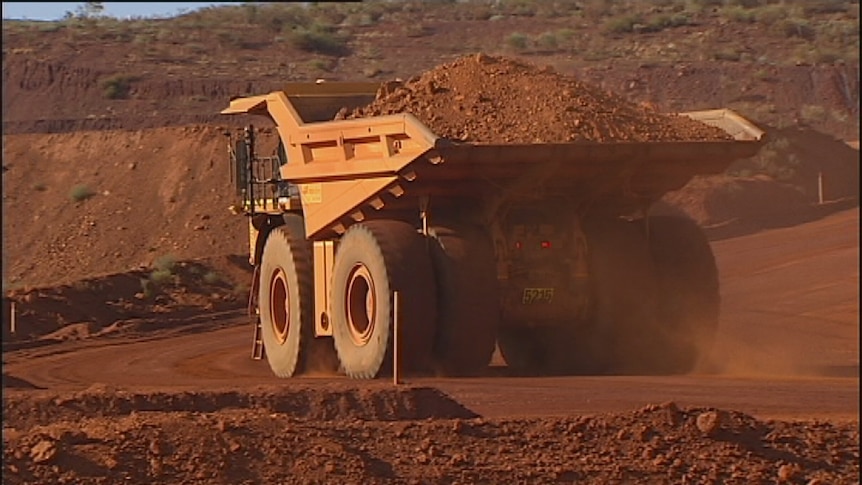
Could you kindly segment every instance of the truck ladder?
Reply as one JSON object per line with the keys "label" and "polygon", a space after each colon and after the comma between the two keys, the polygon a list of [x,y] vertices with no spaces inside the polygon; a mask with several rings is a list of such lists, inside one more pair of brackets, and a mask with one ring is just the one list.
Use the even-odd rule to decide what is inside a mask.
{"label": "truck ladder", "polygon": [[250,357],[254,360],[261,360],[264,355],[264,348],[262,338],[262,331],[259,308],[257,298],[258,292],[260,265],[256,265],[253,276],[253,280],[249,296],[248,307],[248,314],[253,317],[254,330],[252,352]]}

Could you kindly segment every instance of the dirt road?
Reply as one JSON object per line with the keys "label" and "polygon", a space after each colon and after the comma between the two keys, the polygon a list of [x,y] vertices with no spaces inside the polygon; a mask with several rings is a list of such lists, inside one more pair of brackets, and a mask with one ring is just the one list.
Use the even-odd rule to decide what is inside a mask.
{"label": "dirt road", "polygon": [[239,320],[160,330],[140,336],[100,337],[4,353],[4,483],[146,484],[151,483],[303,483],[424,484],[481,483],[750,483],[850,484],[859,482],[858,207],[805,225],[715,242],[723,284],[724,314],[718,343],[697,374],[682,376],[645,376],[518,378],[507,376],[505,367],[492,365],[486,377],[467,379],[412,378],[397,388],[384,380],[359,382],[333,376],[275,380],[264,362],[250,361],[250,324]]}
{"label": "dirt road", "polygon": [[[859,412],[858,365],[858,208],[795,228],[780,229],[714,243],[722,279],[724,305],[721,332],[713,353],[696,375],[653,377],[643,376],[527,378],[508,377],[504,367],[491,367],[488,378],[468,379],[409,378],[409,384],[436,387],[483,416],[539,416],[631,411],[649,403],[673,401],[686,405],[731,408],[765,418],[856,420]],[[265,363],[249,360],[250,336],[248,324],[240,321],[227,328],[156,340],[138,342],[119,339],[80,341],[45,348],[6,353],[5,372],[39,387],[60,390],[84,389],[95,383],[130,389],[159,388],[235,389],[262,386],[288,386],[298,382],[274,379]],[[303,385],[312,382],[356,388],[359,384],[342,377],[307,377],[299,380]],[[388,382],[375,382],[374,386],[386,387]]]}

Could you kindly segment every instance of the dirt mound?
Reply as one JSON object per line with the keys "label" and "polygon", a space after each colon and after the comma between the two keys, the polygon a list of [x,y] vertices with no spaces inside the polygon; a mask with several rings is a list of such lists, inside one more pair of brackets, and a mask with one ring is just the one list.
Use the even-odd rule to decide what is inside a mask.
{"label": "dirt mound", "polygon": [[392,387],[381,383],[368,383],[360,388],[346,388],[342,385],[292,385],[289,389],[265,390],[250,393],[235,391],[194,391],[177,392],[163,391],[151,392],[129,391],[96,384],[84,391],[64,394],[28,393],[4,401],[4,421],[6,425],[25,430],[40,423],[56,421],[73,421],[87,418],[124,416],[140,412],[202,412],[213,413],[235,408],[259,410],[263,412],[285,414],[295,418],[318,420],[355,420],[378,421],[473,418],[478,416],[438,390],[424,387]]}
{"label": "dirt mound", "polygon": [[250,271],[229,257],[198,261],[173,262],[169,259],[158,261],[155,266],[124,273],[84,279],[68,284],[49,287],[11,290],[4,299],[4,321],[11,316],[11,302],[15,302],[16,332],[12,335],[10,325],[2,325],[4,350],[23,346],[36,340],[44,342],[85,339],[118,332],[143,331],[195,323],[229,315],[241,315],[246,306],[247,294],[241,282],[250,281]]}
{"label": "dirt mound", "polygon": [[[682,483],[699,479],[725,483],[857,483],[859,478],[859,437],[857,424],[760,421],[742,413],[706,408],[679,408],[672,403],[648,406],[639,411],[618,415],[520,420],[487,420],[473,416],[421,421],[382,421],[358,419],[317,420],[295,417],[288,408],[227,406],[217,410],[196,403],[184,410],[154,409],[147,412],[133,412],[111,419],[73,413],[23,420],[30,398],[13,405],[4,397],[4,482],[11,483],[104,483],[108,479],[136,485],[161,481],[192,483],[480,483],[625,482]],[[58,401],[56,408],[74,409],[81,401]],[[376,392],[364,397],[394,403]],[[191,404],[193,399],[174,394],[174,398]],[[330,399],[343,400],[349,394],[333,394]],[[417,390],[391,391],[409,396]],[[437,400],[441,394],[423,390]],[[324,391],[314,399],[324,402]],[[220,398],[236,402],[239,396]]]}
{"label": "dirt mound", "polygon": [[765,229],[790,226],[807,222],[841,209],[859,205],[855,198],[838,204],[817,205],[811,203],[799,187],[777,181],[768,176],[738,177],[720,175],[696,177],[681,189],[666,194],[652,209],[653,214],[685,215],[694,220],[705,229],[708,235],[713,239],[751,233]]}
{"label": "dirt mound", "polygon": [[542,68],[512,59],[478,54],[460,58],[450,63],[439,66],[403,83],[396,81],[384,84],[371,104],[350,112],[343,110],[337,118],[352,118],[409,112],[417,117],[438,135],[456,140],[490,143],[524,143],[699,140],[728,139],[727,133],[683,117],[661,114],[648,107],[630,102],[622,97],[562,75],[549,68]]}
{"label": "dirt mound", "polygon": [[768,134],[767,143],[757,155],[751,158],[734,163],[728,170],[732,173],[761,172],[772,173],[786,183],[796,186],[805,194],[808,201],[814,203],[819,202],[820,190],[824,201],[832,201],[859,197],[860,174],[858,148],[854,149],[852,144],[808,127],[794,126],[781,128],[764,127]]}

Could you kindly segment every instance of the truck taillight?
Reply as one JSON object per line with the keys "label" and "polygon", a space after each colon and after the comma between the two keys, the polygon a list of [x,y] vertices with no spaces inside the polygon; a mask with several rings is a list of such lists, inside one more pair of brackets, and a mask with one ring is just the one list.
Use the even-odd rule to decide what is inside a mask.
{"label": "truck taillight", "polygon": [[542,249],[547,249],[551,248],[551,242],[549,241],[541,241],[540,245]]}
{"label": "truck taillight", "polygon": [[522,242],[520,241],[516,241],[515,244],[515,249],[520,250],[523,248]]}

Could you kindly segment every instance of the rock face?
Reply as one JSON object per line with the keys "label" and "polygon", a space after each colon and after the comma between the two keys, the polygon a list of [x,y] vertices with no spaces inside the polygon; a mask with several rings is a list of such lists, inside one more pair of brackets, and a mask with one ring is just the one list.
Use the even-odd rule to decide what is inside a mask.
{"label": "rock face", "polygon": [[343,110],[337,118],[353,118],[410,112],[438,135],[455,140],[483,143],[545,143],[578,142],[714,140],[729,138],[723,131],[681,116],[661,114],[648,106],[631,102],[622,97],[545,68],[506,58],[479,54],[460,58],[450,63],[441,65],[405,82],[393,81],[382,85],[374,102],[351,112]]}

